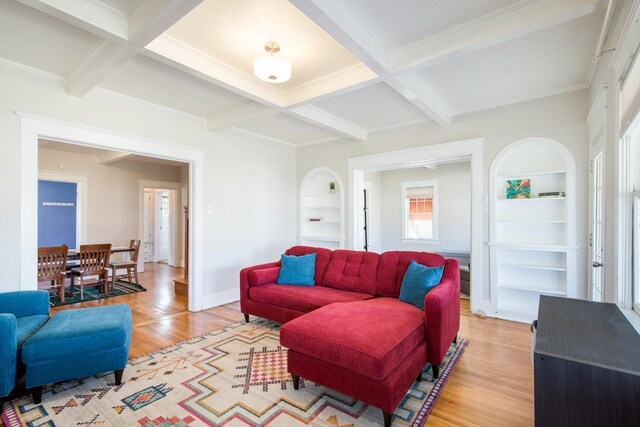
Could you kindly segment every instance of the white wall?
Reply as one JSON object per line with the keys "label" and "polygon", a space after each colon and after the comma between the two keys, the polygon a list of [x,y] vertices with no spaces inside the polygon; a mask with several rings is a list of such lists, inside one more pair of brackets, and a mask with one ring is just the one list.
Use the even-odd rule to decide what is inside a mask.
{"label": "white wall", "polygon": [[[433,170],[422,167],[416,168],[385,171],[381,172],[381,190],[382,206],[381,236],[382,251],[399,250],[426,251],[430,252],[443,251],[466,252],[470,251],[471,200],[470,187],[470,162],[442,165]],[[438,179],[438,234],[439,240],[437,244],[430,244],[421,242],[411,243],[402,243],[403,232],[402,209],[402,194],[401,183],[406,181],[427,180]]]}
{"label": "white wall", "polygon": [[215,134],[206,131],[203,119],[157,106],[97,88],[81,99],[67,95],[65,84],[0,66],[0,144],[5,165],[0,171],[0,190],[11,206],[0,213],[0,292],[18,289],[20,257],[20,120],[16,111],[137,136],[206,150],[204,164],[205,193],[203,203],[203,229],[199,231],[204,237],[204,307],[211,306],[239,299],[238,272],[245,266],[276,259],[283,250],[295,243],[296,205],[296,153],[292,147],[242,135],[232,131]]}
{"label": "white wall", "polygon": [[[347,184],[347,158],[480,137],[485,137],[483,159],[483,194],[488,196],[489,167],[496,154],[509,143],[526,137],[537,136],[553,139],[567,147],[574,157],[577,167],[577,212],[587,212],[588,153],[587,132],[585,121],[588,109],[588,91],[584,90],[466,115],[459,117],[448,127],[431,122],[371,134],[366,142],[355,142],[344,140],[302,147],[298,151],[298,177],[302,176],[312,168],[323,166],[333,168]],[[586,272],[587,220],[585,215],[578,215],[577,221],[578,239],[578,286],[582,295],[586,296]],[[485,247],[483,254],[483,297],[489,298],[488,252]],[[489,234],[488,213],[483,214],[483,242],[487,241]]]}

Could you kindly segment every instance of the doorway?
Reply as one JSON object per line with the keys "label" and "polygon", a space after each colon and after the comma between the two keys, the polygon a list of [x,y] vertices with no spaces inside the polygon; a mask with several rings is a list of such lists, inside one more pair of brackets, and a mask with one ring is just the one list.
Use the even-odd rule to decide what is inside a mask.
{"label": "doorway", "polygon": [[365,173],[371,171],[380,171],[438,164],[444,161],[470,161],[471,169],[471,230],[470,259],[473,266],[470,273],[471,277],[470,303],[472,313],[484,314],[490,311],[491,303],[491,296],[487,285],[483,284],[483,254],[482,235],[483,211],[487,206],[488,198],[483,193],[482,155],[484,138],[476,138],[467,140],[458,141],[353,158],[348,159],[349,195],[348,202],[349,211],[348,222],[349,226],[348,247],[357,250],[364,247],[364,218],[362,214],[364,206]]}
{"label": "doorway", "polygon": [[[176,261],[176,255],[177,251],[176,246],[178,243],[176,221],[176,190],[167,188],[155,188],[145,187],[143,190],[143,240],[143,257],[142,261],[146,263],[150,262],[166,264],[179,267],[181,263]],[[176,186],[180,183],[174,183]]]}
{"label": "doorway", "polygon": [[43,138],[81,147],[90,147],[111,150],[172,161],[188,163],[188,187],[186,197],[189,201],[192,214],[189,231],[189,267],[190,272],[188,294],[189,311],[199,311],[204,307],[203,290],[203,226],[202,203],[204,196],[204,152],[200,149],[99,129],[62,121],[20,114],[21,151],[20,184],[20,213],[21,221],[20,246],[20,276],[21,290],[31,290],[36,288],[37,258],[33,255],[37,252],[38,242],[37,230],[38,184],[38,141]]}

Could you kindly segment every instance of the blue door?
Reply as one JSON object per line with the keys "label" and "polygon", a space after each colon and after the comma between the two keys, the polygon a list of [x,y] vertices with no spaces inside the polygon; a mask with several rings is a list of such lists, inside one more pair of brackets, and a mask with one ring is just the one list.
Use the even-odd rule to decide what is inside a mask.
{"label": "blue door", "polygon": [[77,195],[77,183],[72,183],[38,180],[38,246],[57,246],[65,244],[70,248],[76,248]]}

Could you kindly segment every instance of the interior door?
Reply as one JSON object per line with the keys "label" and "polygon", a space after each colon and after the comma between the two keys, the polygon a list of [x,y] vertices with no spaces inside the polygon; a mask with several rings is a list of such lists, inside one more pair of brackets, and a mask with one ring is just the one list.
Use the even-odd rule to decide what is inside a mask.
{"label": "interior door", "polygon": [[603,301],[604,269],[604,199],[605,195],[603,190],[604,184],[604,169],[605,165],[604,158],[604,132],[600,132],[593,142],[591,149],[590,172],[590,237],[589,241],[590,249],[590,299],[594,301]]}

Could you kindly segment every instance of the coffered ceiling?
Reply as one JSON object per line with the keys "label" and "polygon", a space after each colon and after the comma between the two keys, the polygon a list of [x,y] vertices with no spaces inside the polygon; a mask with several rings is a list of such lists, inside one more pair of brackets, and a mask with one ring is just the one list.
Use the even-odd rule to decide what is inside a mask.
{"label": "coffered ceiling", "polygon": [[[108,90],[203,118],[210,132],[232,128],[296,146],[339,139],[365,141],[372,132],[429,121],[448,127],[463,114],[586,88],[590,86],[596,64],[594,57],[609,0],[405,0],[401,2],[377,0],[0,0],[0,64],[65,82],[71,95],[81,97],[93,90]],[[264,43],[273,40],[282,45],[279,55],[293,63],[292,77],[287,83],[268,84],[253,77],[252,60],[264,54]]]}

